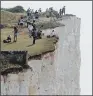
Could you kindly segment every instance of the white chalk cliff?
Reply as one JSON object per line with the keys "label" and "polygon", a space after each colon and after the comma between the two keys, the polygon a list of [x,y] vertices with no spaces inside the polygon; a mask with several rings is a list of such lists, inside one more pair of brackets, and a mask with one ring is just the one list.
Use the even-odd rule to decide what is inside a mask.
{"label": "white chalk cliff", "polygon": [[[1,76],[1,94],[4,95],[79,95],[80,93],[80,54],[80,24],[81,20],[75,16],[65,16],[62,21],[58,21],[61,22],[66,25],[64,26],[55,28],[55,30],[59,37],[59,40],[56,46],[56,50],[53,52],[48,53],[44,55],[43,55],[41,60],[32,60],[27,63],[32,67],[33,70],[30,70],[30,69],[25,72],[20,73],[16,74],[9,74],[6,76]],[[47,33],[48,35],[51,30],[49,28],[48,30],[44,30],[45,36]]]}

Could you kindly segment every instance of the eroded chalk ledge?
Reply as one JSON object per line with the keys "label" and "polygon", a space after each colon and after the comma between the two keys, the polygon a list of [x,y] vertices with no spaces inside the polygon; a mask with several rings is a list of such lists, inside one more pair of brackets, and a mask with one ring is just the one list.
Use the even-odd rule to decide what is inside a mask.
{"label": "eroded chalk ledge", "polygon": [[58,42],[58,38],[54,43],[54,46],[52,50],[51,49],[43,52],[39,54],[34,54],[36,55],[31,56],[31,54],[28,54],[28,51],[1,51],[0,54],[1,54],[0,59],[1,71],[1,75],[8,75],[10,73],[14,74],[18,74],[20,72],[24,72],[28,70],[29,69],[31,69],[31,72],[33,70],[32,67],[31,68],[28,64],[29,61],[34,60],[40,60],[47,54],[55,51],[55,47],[57,42]]}

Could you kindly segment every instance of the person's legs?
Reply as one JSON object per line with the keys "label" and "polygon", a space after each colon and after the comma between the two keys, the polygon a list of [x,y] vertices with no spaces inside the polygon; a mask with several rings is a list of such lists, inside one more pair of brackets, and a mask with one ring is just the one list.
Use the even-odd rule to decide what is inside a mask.
{"label": "person's legs", "polygon": [[32,29],[31,31],[31,38],[32,36]]}
{"label": "person's legs", "polygon": [[11,43],[11,39],[10,37],[10,41]]}
{"label": "person's legs", "polygon": [[63,11],[63,12],[65,16],[65,8]]}
{"label": "person's legs", "polygon": [[30,39],[32,35],[31,30],[30,29],[29,31]]}
{"label": "person's legs", "polygon": [[15,33],[14,38],[14,42],[18,41],[17,40],[17,35]]}
{"label": "person's legs", "polygon": [[15,41],[15,33],[14,35],[14,43]]}
{"label": "person's legs", "polygon": [[16,38],[16,42],[17,40],[17,34],[15,38]]}
{"label": "person's legs", "polygon": [[64,11],[64,16],[65,14],[65,9]]}
{"label": "person's legs", "polygon": [[35,44],[35,37],[33,37],[33,44]]}
{"label": "person's legs", "polygon": [[30,36],[30,30],[28,28],[29,34],[29,38]]}
{"label": "person's legs", "polygon": [[22,32],[23,24],[24,23],[20,23],[20,30],[18,31]]}
{"label": "person's legs", "polygon": [[31,39],[31,30],[29,30],[29,36]]}

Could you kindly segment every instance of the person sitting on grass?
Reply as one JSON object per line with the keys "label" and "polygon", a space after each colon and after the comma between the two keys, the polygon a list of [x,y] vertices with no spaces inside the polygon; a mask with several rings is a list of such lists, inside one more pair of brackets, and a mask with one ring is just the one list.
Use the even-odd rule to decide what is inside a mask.
{"label": "person sitting on grass", "polygon": [[9,35],[6,40],[3,40],[3,43],[10,43],[11,41],[11,36]]}
{"label": "person sitting on grass", "polygon": [[18,41],[17,40],[17,36],[18,30],[16,26],[14,28],[14,42]]}
{"label": "person sitting on grass", "polygon": [[47,37],[47,38],[54,37],[55,37],[55,31],[53,29],[52,31],[49,36],[48,34]]}
{"label": "person sitting on grass", "polygon": [[42,31],[38,31],[37,34],[37,39],[42,39]]}
{"label": "person sitting on grass", "polygon": [[55,37],[55,31],[53,29],[52,32],[50,35],[50,37]]}

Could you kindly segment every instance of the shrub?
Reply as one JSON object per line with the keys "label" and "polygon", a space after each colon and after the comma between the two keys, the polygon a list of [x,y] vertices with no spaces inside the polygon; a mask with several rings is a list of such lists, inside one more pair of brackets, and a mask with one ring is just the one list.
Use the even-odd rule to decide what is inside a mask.
{"label": "shrub", "polygon": [[22,6],[17,6],[12,8],[6,9],[4,10],[15,13],[21,13],[25,12],[25,11]]}

